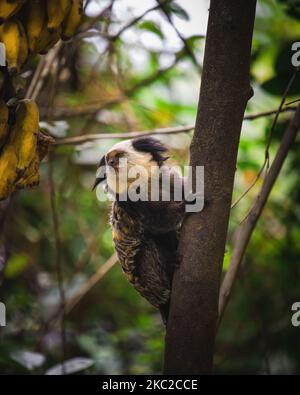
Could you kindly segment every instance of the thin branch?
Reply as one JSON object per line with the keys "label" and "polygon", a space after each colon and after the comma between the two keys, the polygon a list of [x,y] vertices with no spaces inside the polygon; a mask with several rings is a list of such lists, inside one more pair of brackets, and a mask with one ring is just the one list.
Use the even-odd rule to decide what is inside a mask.
{"label": "thin branch", "polygon": [[82,30],[75,36],[74,35],[73,40],[78,40],[92,37],[99,36],[111,42],[115,41],[127,30],[135,25],[140,21],[148,14],[153,11],[157,10],[161,7],[158,5],[148,9],[140,15],[133,19],[127,24],[121,28],[117,33],[113,35],[109,35],[108,33],[101,31],[97,29],[95,31],[89,30],[93,28],[94,26],[104,14],[104,12],[111,10],[111,5],[106,9],[99,15],[91,19],[88,26],[84,26]]}
{"label": "thin branch", "polygon": [[87,0],[85,3],[84,7],[83,11],[84,9],[84,13],[85,12],[88,6],[91,1],[92,0]]}
{"label": "thin branch", "polygon": [[[91,276],[80,288],[76,293],[76,294],[71,297],[65,301],[65,305],[64,309],[65,315],[69,314],[71,311],[82,299],[98,282],[104,278],[104,277],[109,271],[118,261],[117,255],[115,252],[104,264],[100,266],[96,273]],[[58,307],[51,315],[44,326],[48,327],[50,323],[56,325],[61,318],[62,311],[62,307],[58,305]]]}
{"label": "thin branch", "polygon": [[72,38],[72,40],[76,40],[79,38],[80,34],[85,32],[92,28],[100,21],[105,18],[106,19],[110,20],[111,13],[114,2],[114,0],[112,0],[109,5],[102,10],[99,14],[93,17],[89,17],[87,22],[86,23],[82,23],[80,27],[80,32]]}
{"label": "thin branch", "polygon": [[267,174],[264,179],[261,189],[246,220],[242,223],[235,233],[234,237],[235,241],[229,268],[225,276],[220,290],[219,301],[219,325],[222,318],[233,288],[234,283],[241,263],[250,240],[253,231],[261,215],[271,191],[289,151],[295,140],[298,131],[300,127],[300,105],[299,105],[285,132],[273,162]]}
{"label": "thin branch", "polygon": [[60,320],[61,328],[62,354],[62,373],[65,374],[64,362],[66,359],[66,339],[65,316],[65,296],[63,280],[62,258],[61,243],[60,227],[58,214],[56,204],[56,199],[55,186],[53,176],[53,168],[52,163],[53,159],[51,151],[49,154],[48,167],[48,175],[50,190],[50,197],[51,209],[53,224],[53,228],[55,239],[55,263],[58,285],[59,292],[60,296],[60,310],[62,311],[61,322]]}
{"label": "thin branch", "polygon": [[266,159],[263,164],[257,174],[255,178],[251,183],[249,187],[237,198],[231,206],[231,209],[235,208],[238,204],[249,192],[256,184],[257,182],[260,178],[265,168],[266,164]]}
{"label": "thin branch", "polygon": [[49,73],[53,63],[60,49],[62,44],[58,43],[55,47],[51,49],[48,53],[40,62],[33,77],[33,79],[27,92],[26,97],[35,100],[39,94],[43,86],[45,80]]}
{"label": "thin branch", "polygon": [[93,29],[95,30],[90,30],[79,33],[73,38],[73,41],[77,40],[88,39],[86,38],[100,37],[104,39],[109,40],[110,38],[111,37],[97,29]]}
{"label": "thin branch", "polygon": [[[171,17],[167,10],[166,10],[164,2],[161,0],[156,0],[156,3],[157,1],[159,7],[176,33],[179,38],[183,44],[187,53],[191,59],[193,63],[201,72],[202,68],[198,63],[194,53],[190,47],[188,42],[182,35],[173,22]],[[204,35],[203,38],[205,37]]]}
{"label": "thin branch", "polygon": [[287,85],[282,97],[280,104],[273,120],[273,121],[269,134],[266,147],[265,154],[267,165],[267,170],[269,167],[269,150],[272,140],[274,132],[280,113],[282,110],[287,97],[296,77],[297,74],[300,69],[299,67],[295,69],[295,70]]}
{"label": "thin branch", "polygon": [[49,118],[51,119],[51,116],[53,112],[54,106],[54,102],[55,96],[57,92],[58,83],[60,68],[61,61],[61,57],[58,57],[53,63],[50,70],[51,74],[50,82],[50,86],[48,100],[48,108],[47,113]]}
{"label": "thin branch", "polygon": [[[194,124],[187,125],[174,127],[159,128],[151,130],[143,131],[138,131],[119,133],[105,133],[89,134],[65,138],[57,139],[55,143],[56,146],[63,145],[76,145],[97,140],[110,139],[128,139],[132,138],[145,136],[150,135],[167,135],[172,134],[185,133],[189,132],[194,129]],[[244,116],[244,120],[252,120],[256,119],[270,115],[276,114],[279,109]],[[296,109],[296,107],[282,108],[280,112],[294,112]]]}
{"label": "thin branch", "polygon": [[176,134],[190,131],[194,129],[194,125],[189,125],[185,126],[182,126],[166,128],[160,128],[147,131],[137,131],[122,133],[106,133],[85,135],[59,139],[56,140],[55,145],[74,145],[81,144],[92,141],[96,140],[107,139],[124,139],[122,138],[128,139],[150,135],[157,134],[155,135],[160,135]]}
{"label": "thin branch", "polygon": [[[277,109],[266,111],[255,114],[251,114],[244,116],[244,120],[249,120],[249,121],[258,119],[263,117],[277,114],[278,110],[278,107]],[[281,113],[284,112],[295,112],[297,108],[297,106],[293,106],[289,107],[281,108],[279,112]]]}
{"label": "thin branch", "polygon": [[34,73],[29,86],[26,93],[26,98],[31,98],[32,95],[37,83],[38,82],[43,69],[45,64],[45,57],[41,57],[39,61],[38,65]]}
{"label": "thin branch", "polygon": [[160,4],[149,9],[144,12],[139,16],[130,21],[130,22],[118,31],[115,35],[110,38],[114,41],[123,34],[126,30],[132,27],[145,17],[148,14],[153,11],[160,9]]}
{"label": "thin branch", "polygon": [[285,106],[287,106],[291,104],[298,103],[300,100],[300,99],[296,99],[296,100],[291,101],[287,103],[285,103]]}
{"label": "thin branch", "polygon": [[[286,87],[282,97],[278,108],[276,111],[269,133],[265,150],[265,158],[263,163],[256,177],[249,187],[242,194],[232,205],[231,208],[234,208],[247,194],[255,185],[259,179],[263,172],[266,167],[267,171],[269,168],[269,150],[272,140],[274,132],[280,113],[284,111],[288,108],[291,109],[291,107],[283,107],[286,99],[292,86],[298,72],[300,68],[297,68],[292,75]],[[247,217],[247,216],[241,221],[243,222]],[[298,107],[294,107],[295,109]]]}
{"label": "thin branch", "polygon": [[71,311],[89,291],[101,280],[114,265],[118,262],[118,258],[116,252],[102,265],[101,265],[97,272],[86,281],[81,287],[77,294],[67,301],[65,311],[68,315]]}

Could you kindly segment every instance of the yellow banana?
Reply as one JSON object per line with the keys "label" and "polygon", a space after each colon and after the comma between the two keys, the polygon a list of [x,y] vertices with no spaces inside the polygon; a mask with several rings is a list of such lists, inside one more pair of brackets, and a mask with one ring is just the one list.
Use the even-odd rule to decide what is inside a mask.
{"label": "yellow banana", "polygon": [[6,199],[15,189],[15,183],[19,176],[17,170],[18,158],[16,152],[16,131],[11,131],[10,135],[9,140],[4,147],[0,155],[0,200]]}
{"label": "yellow banana", "polygon": [[37,154],[36,156],[31,163],[20,180],[16,183],[16,188],[18,189],[22,189],[28,187],[32,187],[38,185],[39,181],[39,166],[40,162]]}
{"label": "yellow banana", "polygon": [[72,3],[71,8],[67,16],[64,21],[62,31],[62,38],[63,40],[67,40],[71,38],[76,32],[79,26],[83,13],[83,1],[81,0],[73,0]]}
{"label": "yellow banana", "polygon": [[27,38],[22,24],[17,18],[11,18],[4,23],[0,28],[0,40],[5,44],[6,59],[9,69],[14,72],[19,72],[22,66],[25,62],[27,58],[28,52]]}
{"label": "yellow banana", "polygon": [[47,26],[50,31],[57,30],[61,25],[63,21],[67,15],[70,9],[72,2],[71,0],[47,0],[47,6],[48,22]]}
{"label": "yellow banana", "polygon": [[11,1],[5,0],[1,0],[0,3],[0,24],[4,22],[7,19],[15,14],[21,7],[25,2],[25,0],[17,0]]}
{"label": "yellow banana", "polygon": [[39,173],[39,169],[40,163],[47,154],[49,150],[49,145],[53,144],[55,141],[53,138],[42,131],[39,131],[38,137],[38,141],[37,152],[29,166],[25,171],[23,175],[16,184],[16,189],[22,189],[28,187],[32,187],[38,185],[40,176]]}
{"label": "yellow banana", "polygon": [[39,53],[43,54],[47,53],[50,48],[54,46],[56,42],[60,39],[60,35],[61,27],[56,30],[49,31],[47,27],[47,19],[46,0],[31,0],[27,5],[25,9],[25,27],[28,39],[28,45],[31,52],[35,54]]}
{"label": "yellow banana", "polygon": [[39,113],[37,105],[34,100],[27,99],[23,99],[19,104],[16,110],[16,120],[14,125],[12,129],[12,133],[16,135],[15,143],[16,147],[16,151],[18,159],[17,166],[17,171],[19,175],[23,175],[25,171],[30,165],[32,161],[37,154],[37,136],[39,128]]}
{"label": "yellow banana", "polygon": [[45,0],[30,0],[26,5],[24,11],[25,18],[24,26],[26,31],[28,42],[28,47],[30,51],[37,54],[40,50],[39,42],[41,41],[41,36],[46,28],[47,24],[47,17]]}
{"label": "yellow banana", "polygon": [[7,106],[5,102],[1,99],[0,102],[0,148],[5,140],[8,133],[8,129],[9,129],[8,125],[9,111]]}
{"label": "yellow banana", "polygon": [[26,8],[26,22],[25,24],[28,41],[29,50],[33,53],[37,54],[38,53],[44,54],[48,52],[48,50],[56,44],[60,37],[60,28],[57,30],[49,31],[47,27],[47,21],[46,0],[33,0],[29,2]]}
{"label": "yellow banana", "polygon": [[18,177],[16,169],[17,165],[17,157],[12,144],[9,144],[4,150],[1,155],[0,160],[0,200],[6,199],[15,189],[15,183]]}
{"label": "yellow banana", "polygon": [[40,177],[39,172],[40,163],[45,156],[48,152],[50,144],[53,144],[55,140],[44,132],[40,131],[38,135],[38,145],[36,154],[33,159],[29,166],[25,171],[23,175],[16,184],[16,189],[22,189],[28,187],[33,187],[39,184]]}

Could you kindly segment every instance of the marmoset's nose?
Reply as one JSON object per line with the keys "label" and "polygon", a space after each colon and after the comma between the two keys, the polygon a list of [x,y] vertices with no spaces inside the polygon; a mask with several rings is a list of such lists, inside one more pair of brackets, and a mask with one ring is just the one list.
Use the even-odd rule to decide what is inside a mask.
{"label": "marmoset's nose", "polygon": [[109,158],[107,164],[112,167],[115,168],[118,166],[118,158],[114,157],[110,157],[112,158]]}

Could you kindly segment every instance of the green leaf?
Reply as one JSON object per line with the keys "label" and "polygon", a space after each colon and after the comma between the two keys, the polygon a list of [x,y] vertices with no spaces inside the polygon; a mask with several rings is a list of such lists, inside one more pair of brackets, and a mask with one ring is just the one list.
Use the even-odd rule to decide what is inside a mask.
{"label": "green leaf", "polygon": [[205,36],[201,35],[196,35],[186,38],[186,41],[190,48],[195,48],[196,46],[200,41],[201,40],[205,39]]}
{"label": "green leaf", "polygon": [[170,13],[174,14],[178,17],[189,22],[190,18],[187,12],[180,6],[175,2],[172,1],[172,2],[167,3],[165,6],[166,11]]}
{"label": "green leaf", "polygon": [[29,258],[27,254],[23,253],[23,254],[14,255],[8,260],[4,273],[6,278],[12,278],[16,277],[20,274],[28,267],[29,263]]}
{"label": "green leaf", "polygon": [[155,22],[151,21],[142,21],[138,26],[139,29],[148,31],[156,35],[162,39],[164,39],[164,35],[160,28]]}
{"label": "green leaf", "polygon": [[226,249],[224,256],[223,265],[223,270],[226,271],[227,271],[230,265],[230,262],[232,254],[232,248],[229,244],[228,246],[227,244]]}
{"label": "green leaf", "polygon": [[297,0],[279,0],[279,2],[283,4],[285,10],[288,15],[298,20],[300,16],[300,2]]}
{"label": "green leaf", "polygon": [[[285,42],[280,48],[278,52],[274,61],[274,69],[275,75],[271,78],[262,84],[262,88],[272,94],[275,95],[281,96],[284,92],[289,81],[291,77],[294,72],[294,68],[291,62],[292,53],[291,46],[291,42]],[[298,83],[294,83],[291,88],[289,92],[289,96],[300,95],[300,87]]]}

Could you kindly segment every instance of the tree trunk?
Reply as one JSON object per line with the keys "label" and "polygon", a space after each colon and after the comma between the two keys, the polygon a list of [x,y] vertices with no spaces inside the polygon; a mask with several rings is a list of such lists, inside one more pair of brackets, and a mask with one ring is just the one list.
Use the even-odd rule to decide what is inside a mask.
{"label": "tree trunk", "polygon": [[208,374],[212,373],[214,347],[218,310],[218,295],[220,284],[220,277],[225,247],[239,140],[245,107],[252,94],[249,80],[250,55],[256,0],[211,0],[199,103],[195,131],[190,150],[192,166],[204,166],[205,176],[205,206],[202,212],[189,214],[184,221],[180,241],[178,258],[179,264],[174,277],[170,313],[166,335],[165,374]]}

